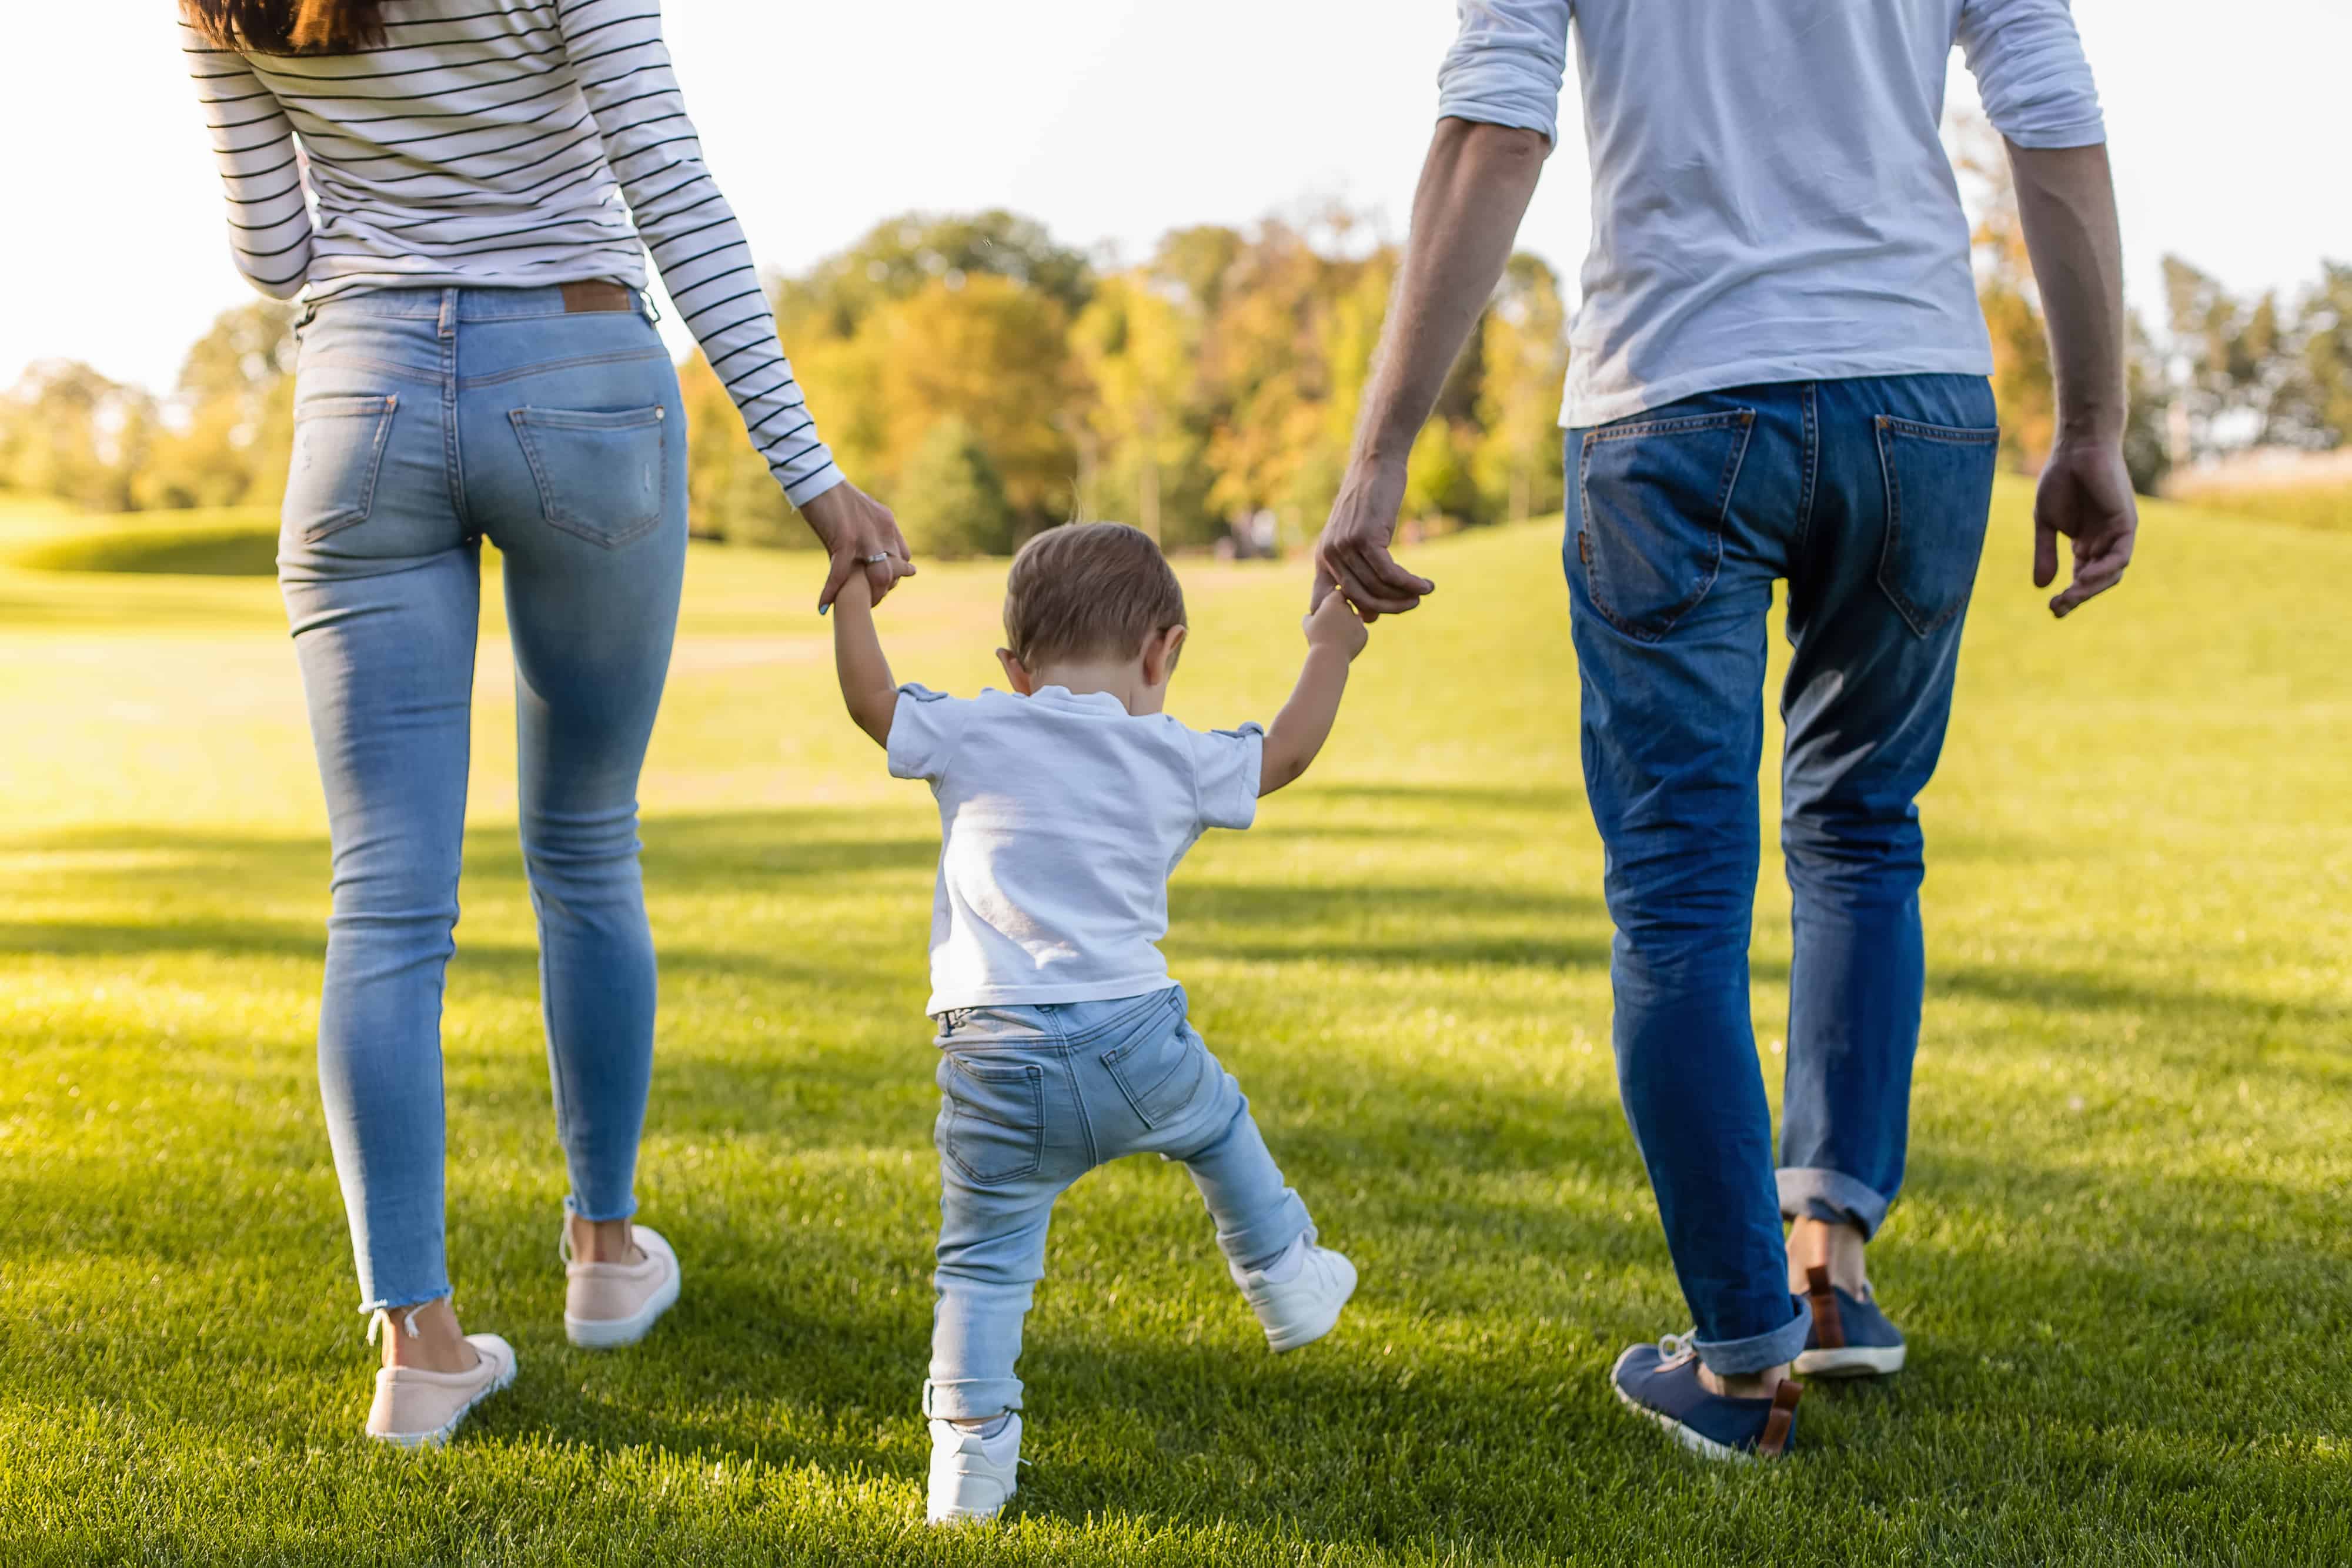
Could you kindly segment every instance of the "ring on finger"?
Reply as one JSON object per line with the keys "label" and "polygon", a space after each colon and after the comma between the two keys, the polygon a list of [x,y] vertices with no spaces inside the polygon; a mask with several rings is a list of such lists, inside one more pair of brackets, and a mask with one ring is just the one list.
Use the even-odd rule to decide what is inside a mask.
{"label": "ring on finger", "polygon": [[862,563],[867,565],[879,564],[888,560],[890,557],[888,551],[879,551],[860,558]]}

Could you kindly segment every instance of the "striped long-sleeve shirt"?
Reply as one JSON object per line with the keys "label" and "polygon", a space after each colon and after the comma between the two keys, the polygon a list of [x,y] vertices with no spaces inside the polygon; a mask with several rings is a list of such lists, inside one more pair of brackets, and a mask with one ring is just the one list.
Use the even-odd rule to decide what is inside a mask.
{"label": "striped long-sleeve shirt", "polygon": [[274,57],[220,48],[183,23],[184,42],[224,180],[236,265],[258,289],[278,298],[403,287],[528,287],[603,279],[642,289],[648,246],[672,298],[787,495],[797,506],[842,481],[782,351],[743,234],[705,166],[661,36],[658,0],[406,0],[387,8],[385,41],[358,54]]}

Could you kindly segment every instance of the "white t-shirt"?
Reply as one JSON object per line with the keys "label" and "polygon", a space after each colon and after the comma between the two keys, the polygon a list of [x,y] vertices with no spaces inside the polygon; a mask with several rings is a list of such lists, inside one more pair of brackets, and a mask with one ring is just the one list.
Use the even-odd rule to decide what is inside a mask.
{"label": "white t-shirt", "polygon": [[1571,26],[1577,39],[1585,129],[1591,166],[1591,236],[1571,339],[1562,423],[1582,427],[1623,418],[1701,392],[1755,383],[1927,372],[1989,374],[1992,361],[1969,264],[1969,229],[1938,130],[1950,54],[1961,47],[1993,127],[2023,148],[2075,148],[2105,139],[2095,88],[2065,0],[1457,0],[1462,29],[1440,72],[1439,115],[1534,130],[1553,140]]}
{"label": "white t-shirt", "polygon": [[911,685],[901,686],[887,748],[893,776],[929,780],[939,803],[943,836],[931,929],[929,1014],[974,1006],[1086,1001],[1144,995],[1171,983],[1157,942],[1167,933],[1167,879],[1207,827],[1246,829],[1254,820],[1260,779],[1264,730],[1253,723],[1234,731],[1194,732],[1167,715],[1132,716],[1116,695],[1045,686],[1027,698],[990,689],[965,700]]}

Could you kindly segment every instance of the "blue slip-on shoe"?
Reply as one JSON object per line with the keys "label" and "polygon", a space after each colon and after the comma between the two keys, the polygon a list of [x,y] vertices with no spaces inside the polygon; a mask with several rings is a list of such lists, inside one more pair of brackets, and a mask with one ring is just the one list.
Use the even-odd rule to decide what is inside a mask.
{"label": "blue slip-on shoe", "polygon": [[1655,1344],[1638,1344],[1622,1353],[1612,1369],[1612,1383],[1619,1397],[1630,1409],[1664,1428],[1690,1451],[1710,1459],[1736,1461],[1783,1456],[1793,1448],[1795,1412],[1804,1388],[1794,1380],[1783,1380],[1770,1398],[1736,1398],[1711,1393],[1702,1383],[1691,1335],[1670,1335]]}
{"label": "blue slip-on shoe", "polygon": [[1812,1326],[1803,1351],[1796,1358],[1792,1366],[1799,1375],[1837,1378],[1885,1375],[1901,1371],[1906,1360],[1905,1338],[1878,1306],[1873,1294],[1853,1295],[1832,1286],[1824,1268],[1809,1268],[1806,1298],[1812,1312]]}

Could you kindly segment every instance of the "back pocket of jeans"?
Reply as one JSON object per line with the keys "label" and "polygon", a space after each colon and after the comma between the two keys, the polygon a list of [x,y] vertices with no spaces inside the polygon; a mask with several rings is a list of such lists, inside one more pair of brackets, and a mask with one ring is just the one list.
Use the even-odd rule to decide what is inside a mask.
{"label": "back pocket of jeans", "polygon": [[1999,430],[1938,426],[1882,415],[1874,420],[1885,480],[1886,516],[1885,538],[1878,571],[1878,582],[1916,636],[1927,637],[1962,612],[1969,601],[1980,562],[1998,458]]}
{"label": "back pocket of jeans", "polygon": [[1034,1174],[1041,1164],[1044,1140],[1043,1070],[1035,1064],[975,1064],[950,1052],[943,1056],[938,1080],[945,1101],[940,1133],[941,1151],[973,1182],[989,1186]]}
{"label": "back pocket of jeans", "polygon": [[1139,1119],[1149,1127],[1158,1129],[1182,1113],[1195,1099],[1209,1061],[1206,1051],[1190,1029],[1181,1026],[1171,1029],[1153,1028],[1118,1047],[1103,1053],[1100,1060]]}
{"label": "back pocket of jeans", "polygon": [[317,541],[365,520],[371,515],[375,489],[398,401],[396,395],[360,394],[317,397],[298,402],[294,413],[294,435],[282,516],[286,528],[306,540]]}
{"label": "back pocket of jeans", "polygon": [[1723,551],[1723,526],[1754,420],[1753,410],[1734,411],[1601,427],[1585,434],[1580,459],[1580,522],[1577,546],[1592,605],[1617,628],[1642,641],[1658,641],[1703,600],[1717,577]]}
{"label": "back pocket of jeans", "polygon": [[655,406],[617,412],[571,411],[525,407],[510,410],[509,417],[533,474],[548,524],[611,549],[644,536],[660,522],[667,475],[666,409]]}

